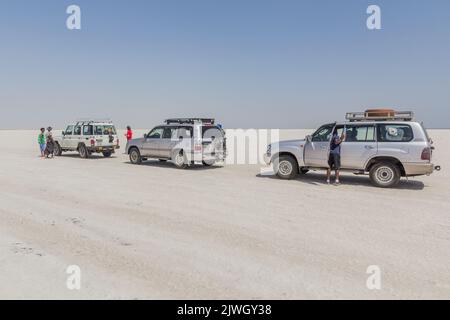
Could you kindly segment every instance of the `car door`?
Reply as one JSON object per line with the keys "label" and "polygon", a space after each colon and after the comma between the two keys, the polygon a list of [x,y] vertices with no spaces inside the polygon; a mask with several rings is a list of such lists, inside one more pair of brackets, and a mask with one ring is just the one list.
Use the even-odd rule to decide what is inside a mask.
{"label": "car door", "polygon": [[148,157],[160,157],[160,144],[164,129],[163,127],[157,127],[150,131],[150,133],[145,136],[142,147],[141,154]]}
{"label": "car door", "polygon": [[61,139],[61,148],[66,149],[66,148],[70,148],[71,144],[72,137],[73,133],[74,126],[73,125],[69,125],[64,132],[64,133]]}
{"label": "car door", "polygon": [[335,124],[326,124],[318,129],[305,144],[304,150],[304,154],[305,164],[312,167],[327,168],[329,155],[330,143]]}
{"label": "car door", "polygon": [[178,137],[176,136],[177,132],[177,127],[165,127],[163,131],[162,140],[161,138],[159,152],[160,157],[165,158],[171,158],[173,149],[177,144],[179,141]]}
{"label": "car door", "polygon": [[82,140],[82,128],[79,124],[74,127],[74,131],[72,137],[70,141],[70,148],[74,150],[77,148],[79,144]]}
{"label": "car door", "polygon": [[368,159],[372,158],[378,151],[376,139],[376,129],[374,124],[348,124],[345,129],[346,133],[346,139],[341,145],[341,164],[342,168],[363,170],[364,169]]}

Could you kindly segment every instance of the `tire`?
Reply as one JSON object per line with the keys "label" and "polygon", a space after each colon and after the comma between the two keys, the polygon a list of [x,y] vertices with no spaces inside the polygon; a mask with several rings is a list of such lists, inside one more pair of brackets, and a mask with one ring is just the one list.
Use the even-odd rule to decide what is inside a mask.
{"label": "tire", "polygon": [[106,159],[107,158],[111,157],[112,153],[113,152],[109,151],[107,152],[103,152],[103,155]]}
{"label": "tire", "polygon": [[59,144],[60,143],[55,142],[54,151],[54,155],[57,156],[61,156],[62,154],[62,149]]}
{"label": "tire", "polygon": [[206,161],[202,161],[202,164],[205,166],[209,167],[214,165],[215,164],[215,160],[210,160]]}
{"label": "tire", "polygon": [[181,151],[176,151],[172,157],[172,160],[177,168],[182,169],[184,169],[188,167],[186,156],[183,151],[184,150],[179,150]]}
{"label": "tire", "polygon": [[136,148],[132,148],[129,153],[130,162],[133,164],[134,164],[138,165],[142,163],[142,158],[140,154],[140,151]]}
{"label": "tire", "polygon": [[298,173],[298,167],[297,162],[293,156],[288,155],[284,155],[279,157],[275,159],[273,164],[274,168],[273,167],[274,171],[279,178],[283,179],[288,180],[292,179],[296,177]]}
{"label": "tire", "polygon": [[80,155],[81,158],[85,159],[89,158],[90,153],[89,152],[86,146],[84,145],[80,145],[78,149],[78,151]]}
{"label": "tire", "polygon": [[381,162],[373,165],[370,170],[370,178],[373,184],[377,187],[384,188],[388,188],[396,186],[400,182],[401,175],[399,167],[395,164],[391,162]]}
{"label": "tire", "polygon": [[303,175],[307,174],[310,170],[305,168],[300,168],[299,173]]}

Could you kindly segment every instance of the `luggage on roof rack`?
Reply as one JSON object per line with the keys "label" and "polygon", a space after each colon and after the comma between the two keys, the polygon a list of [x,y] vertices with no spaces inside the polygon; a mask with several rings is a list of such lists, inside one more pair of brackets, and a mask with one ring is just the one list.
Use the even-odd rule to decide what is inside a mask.
{"label": "luggage on roof rack", "polygon": [[411,121],[414,117],[414,113],[411,111],[396,111],[392,109],[370,109],[363,112],[350,112],[346,114],[346,120],[351,122],[360,121],[386,121],[390,120]]}
{"label": "luggage on roof rack", "polygon": [[172,123],[181,124],[193,124],[197,122],[200,122],[204,124],[209,124],[213,125],[215,123],[215,119],[209,118],[171,118],[173,119],[169,119],[165,120],[165,123],[168,124],[174,124]]}
{"label": "luggage on roof rack", "polygon": [[112,120],[108,119],[77,119],[76,121],[76,125],[89,125],[93,123],[106,123],[111,124],[113,123]]}

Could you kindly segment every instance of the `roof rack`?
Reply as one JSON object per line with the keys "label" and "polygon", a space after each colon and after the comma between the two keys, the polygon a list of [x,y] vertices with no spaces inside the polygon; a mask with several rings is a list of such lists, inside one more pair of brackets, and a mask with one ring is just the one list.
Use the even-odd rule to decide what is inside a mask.
{"label": "roof rack", "polygon": [[165,120],[165,123],[168,124],[174,124],[172,123],[181,124],[193,124],[197,122],[200,122],[204,124],[209,124],[213,125],[215,123],[215,119],[209,118],[171,118],[173,119],[169,119]]}
{"label": "roof rack", "polygon": [[112,120],[108,119],[77,119],[76,121],[76,125],[89,125],[93,123],[107,123],[111,124],[113,123]]}
{"label": "roof rack", "polygon": [[348,112],[345,119],[351,122],[362,121],[384,121],[393,120],[406,121],[410,121],[414,119],[414,113],[411,111],[395,111],[377,112],[373,112],[369,111],[363,112]]}

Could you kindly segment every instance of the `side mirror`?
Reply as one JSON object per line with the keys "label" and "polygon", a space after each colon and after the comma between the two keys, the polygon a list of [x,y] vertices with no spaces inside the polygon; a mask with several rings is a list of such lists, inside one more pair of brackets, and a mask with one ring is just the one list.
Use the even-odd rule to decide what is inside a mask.
{"label": "side mirror", "polygon": [[146,139],[148,138],[148,134],[146,132],[144,135],[145,140]]}
{"label": "side mirror", "polygon": [[311,135],[307,135],[306,137],[306,141],[309,142],[311,142],[312,138]]}
{"label": "side mirror", "polygon": [[65,136],[65,132],[63,130],[62,132],[62,136]]}

